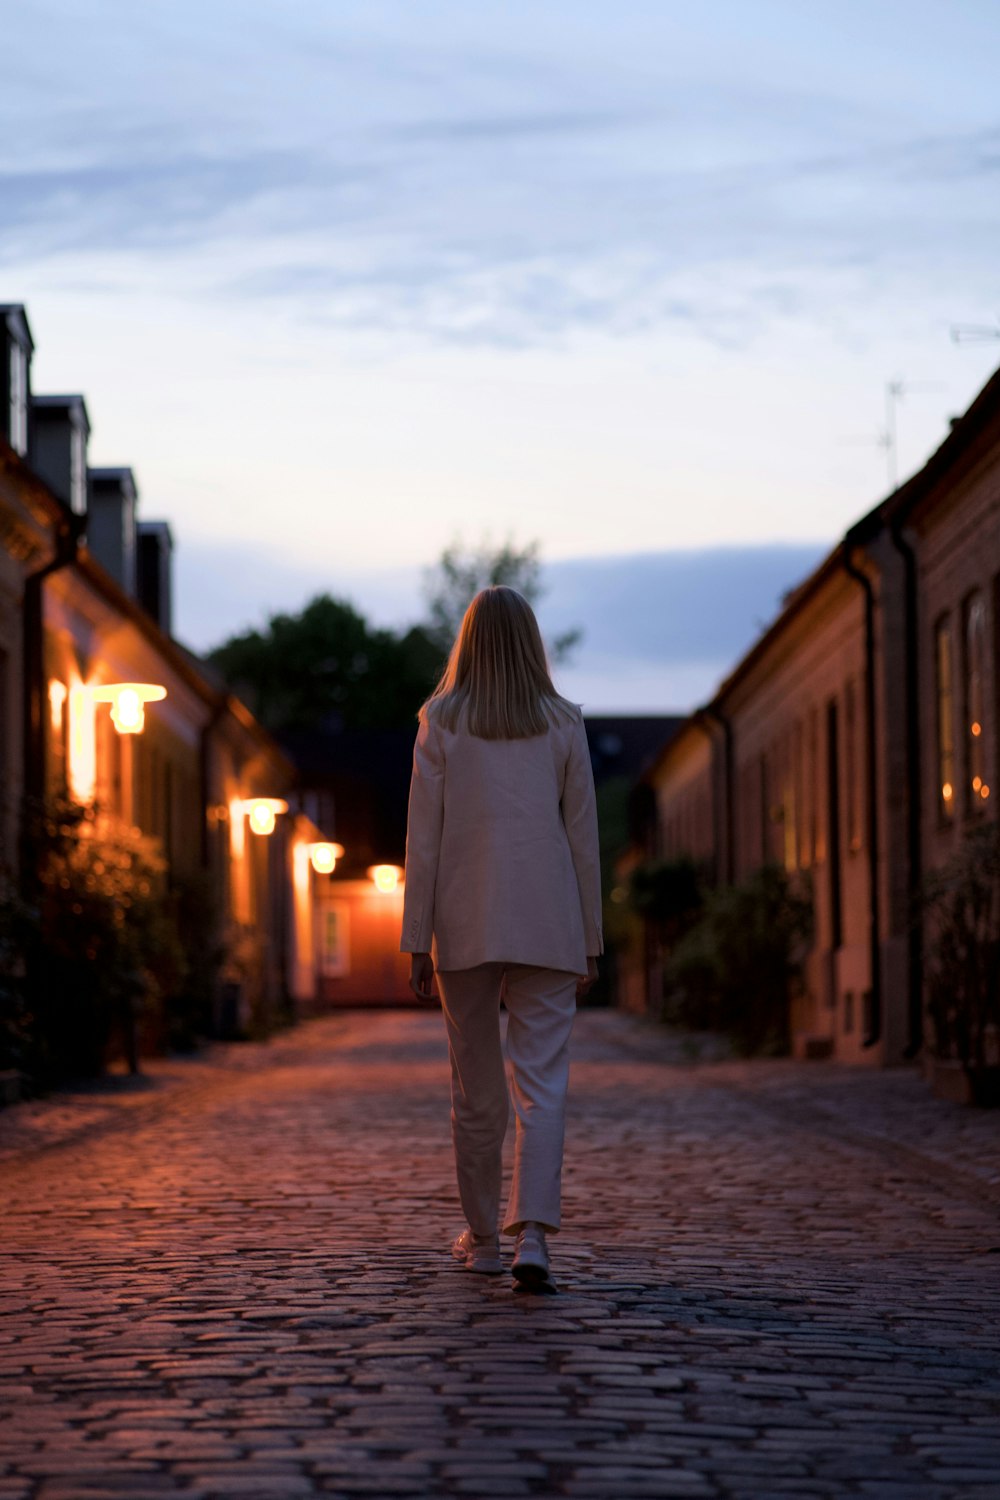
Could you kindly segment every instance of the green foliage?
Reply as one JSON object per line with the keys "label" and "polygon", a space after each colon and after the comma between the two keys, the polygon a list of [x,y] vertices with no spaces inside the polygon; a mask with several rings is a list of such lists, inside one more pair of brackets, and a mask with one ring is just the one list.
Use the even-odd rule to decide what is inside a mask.
{"label": "green foliage", "polygon": [[28,980],[28,956],[38,943],[40,913],[20,898],[7,877],[0,879],[0,1070],[15,1069],[26,1075],[34,1072],[36,1043],[35,1015],[32,1008]]}
{"label": "green foliage", "polygon": [[707,893],[703,915],[677,943],[666,964],[664,1018],[697,1029],[713,1029],[729,1034],[736,1050],[744,1054],[781,1054],[789,1049],[788,1017],[790,996],[801,979],[801,968],[813,931],[812,903],[807,888],[793,888],[782,868],[770,865],[740,884]]}
{"label": "green foliage", "polygon": [[323,728],[333,720],[349,728],[400,728],[412,725],[418,708],[431,691],[442,664],[440,650],[425,631],[415,627],[401,635],[371,627],[351,605],[323,594],[312,599],[299,615],[275,614],[264,631],[252,630],[227,641],[208,656],[232,688],[270,731]]}
{"label": "green foliage", "polygon": [[166,866],[157,842],[130,825],[90,807],[64,802],[49,805],[35,821],[32,838],[37,860],[39,926],[37,947],[30,958],[36,1007],[40,1070],[49,1078],[101,1073],[111,1040],[118,1031],[131,1061],[138,1023],[159,1024],[165,999],[179,991],[185,972],[185,958],[166,881]]}
{"label": "green foliage", "polygon": [[687,856],[671,860],[649,862],[632,871],[629,889],[629,904],[638,915],[655,924],[662,942],[672,946],[688,930],[704,906],[706,877],[701,867]]}
{"label": "green foliage", "polygon": [[971,1074],[980,1073],[997,1060],[995,1050],[1000,1043],[1000,825],[990,824],[970,832],[953,858],[927,880],[924,894],[926,922],[925,976],[934,1049],[938,1057],[958,1059]]}
{"label": "green foliage", "polygon": [[[436,566],[425,573],[425,591],[429,612],[428,633],[443,653],[449,652],[469,603],[480,590],[491,585],[503,585],[516,589],[534,608],[543,593],[539,542],[534,541],[519,549],[510,538],[501,547],[494,547],[487,539],[474,547],[465,548],[459,540],[446,548]],[[582,636],[580,630],[571,630],[548,643],[547,650],[552,662],[565,661]]]}

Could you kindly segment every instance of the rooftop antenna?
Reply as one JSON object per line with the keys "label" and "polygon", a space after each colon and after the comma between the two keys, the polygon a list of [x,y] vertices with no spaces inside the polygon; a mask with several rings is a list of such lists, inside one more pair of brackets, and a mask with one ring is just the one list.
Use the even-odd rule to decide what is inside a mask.
{"label": "rooftop antenna", "polygon": [[913,393],[943,389],[940,382],[909,382],[899,376],[885,383],[885,426],[878,439],[879,445],[884,447],[886,453],[888,486],[890,493],[898,489],[897,406],[902,397]]}
{"label": "rooftop antenna", "polygon": [[950,331],[952,341],[957,344],[990,342],[1000,339],[1000,315],[998,315],[997,326],[966,324],[953,324]]}

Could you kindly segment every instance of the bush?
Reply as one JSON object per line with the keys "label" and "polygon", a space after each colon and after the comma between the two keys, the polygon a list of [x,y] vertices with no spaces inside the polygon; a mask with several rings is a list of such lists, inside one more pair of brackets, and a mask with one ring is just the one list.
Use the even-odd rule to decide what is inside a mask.
{"label": "bush", "polygon": [[933,1050],[939,1058],[960,1060],[975,1085],[975,1078],[1000,1061],[1000,828],[997,824],[982,827],[969,834],[953,858],[925,882],[925,973],[928,1015],[931,1025]]}
{"label": "bush", "polygon": [[802,963],[813,933],[812,905],[808,887],[793,887],[783,869],[769,865],[741,884],[708,893],[702,916],[680,940],[666,962],[663,1018],[676,1024],[728,1033],[736,1050],[744,1054],[782,1054],[789,1049],[789,1001],[801,979]]}
{"label": "bush", "polygon": [[28,956],[38,942],[39,913],[18,896],[7,876],[0,879],[0,1070],[16,1070],[27,1078],[35,1072],[37,1041],[35,1018],[30,998],[28,979]]}
{"label": "bush", "polygon": [[650,862],[638,867],[632,874],[629,892],[629,904],[635,912],[656,927],[660,941],[668,945],[675,943],[692,925],[703,909],[705,897],[705,877],[701,867],[688,857],[681,857],[673,860]]}
{"label": "bush", "polygon": [[36,858],[39,921],[37,944],[29,959],[36,1002],[40,1066],[50,1080],[102,1073],[116,1035],[133,1069],[137,1067],[137,1032],[143,1022],[157,1032],[162,1026],[164,998],[179,992],[186,966],[166,880],[167,868],[157,842],[121,820],[67,801],[48,805],[33,821],[32,842]]}

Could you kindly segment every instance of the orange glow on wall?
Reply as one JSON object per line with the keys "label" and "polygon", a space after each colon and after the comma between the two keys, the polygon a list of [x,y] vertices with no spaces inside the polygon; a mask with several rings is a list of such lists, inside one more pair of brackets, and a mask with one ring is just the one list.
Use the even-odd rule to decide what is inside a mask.
{"label": "orange glow on wall", "polygon": [[68,696],[68,757],[67,776],[70,793],[76,801],[85,804],[91,802],[95,794],[97,767],[95,708],[92,694],[84,684],[78,680],[70,686]]}
{"label": "orange glow on wall", "polygon": [[65,684],[57,680],[53,680],[49,682],[48,694],[50,707],[52,730],[57,734],[61,733],[63,725],[64,709],[68,695],[68,690]]}
{"label": "orange glow on wall", "polygon": [[274,831],[277,814],[288,812],[288,803],[284,799],[276,798],[259,797],[246,800],[242,803],[242,809],[248,816],[250,828],[256,834],[263,836],[269,835]]}
{"label": "orange glow on wall", "polygon": [[391,894],[396,891],[404,872],[401,867],[389,864],[379,864],[369,868],[367,873],[379,894]]}
{"label": "orange glow on wall", "polygon": [[337,843],[327,842],[316,842],[306,846],[314,870],[320,875],[332,873],[336,866],[337,860],[342,857],[345,851],[343,847]]}
{"label": "orange glow on wall", "polygon": [[145,720],[144,708],[147,702],[160,701],[167,696],[167,689],[160,685],[133,682],[101,685],[90,689],[95,702],[111,702],[111,717],[116,730],[122,734],[133,734],[142,732]]}

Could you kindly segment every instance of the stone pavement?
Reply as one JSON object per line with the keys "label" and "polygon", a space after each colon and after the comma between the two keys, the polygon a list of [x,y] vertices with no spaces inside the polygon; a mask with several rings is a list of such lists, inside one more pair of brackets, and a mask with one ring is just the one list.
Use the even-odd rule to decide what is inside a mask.
{"label": "stone pavement", "polygon": [[0,1114],[0,1500],[157,1500],[161,1497],[602,1497],[873,1497],[877,1500],[996,1500],[1000,1493],[1000,1117],[933,1101],[915,1071],[874,1072],[831,1064],[694,1059],[688,1040],[612,1013],[583,1011],[577,1023],[565,1184],[566,1229],[553,1244],[559,1296],[515,1295],[508,1278],[474,1278],[450,1261],[446,1246],[457,1228],[440,1015],[405,1013],[345,1014],[311,1021],[266,1043],[215,1045],[197,1058],[151,1061],[144,1076],[18,1105]]}

